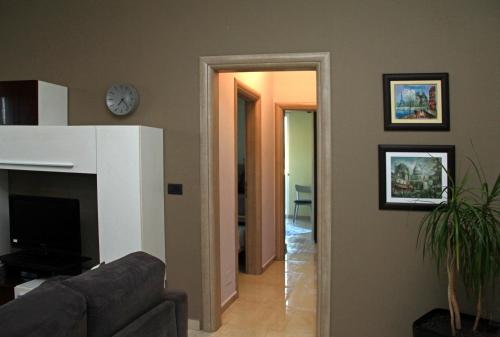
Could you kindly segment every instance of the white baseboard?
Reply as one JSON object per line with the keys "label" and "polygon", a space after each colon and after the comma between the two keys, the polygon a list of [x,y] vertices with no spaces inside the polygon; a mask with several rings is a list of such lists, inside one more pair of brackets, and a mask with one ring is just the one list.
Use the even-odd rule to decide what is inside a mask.
{"label": "white baseboard", "polygon": [[277,255],[273,255],[267,262],[266,261],[262,267],[262,268],[264,272],[274,260],[275,260],[276,256]]}
{"label": "white baseboard", "polygon": [[235,290],[222,304],[221,308],[221,312],[224,312],[238,297],[238,292]]}
{"label": "white baseboard", "polygon": [[[310,220],[312,217],[312,215],[298,215],[296,218],[300,220]],[[293,219],[293,215],[286,215],[285,218],[288,219]]]}
{"label": "white baseboard", "polygon": [[188,329],[193,330],[201,331],[200,325],[200,321],[198,320],[192,319],[188,319]]}

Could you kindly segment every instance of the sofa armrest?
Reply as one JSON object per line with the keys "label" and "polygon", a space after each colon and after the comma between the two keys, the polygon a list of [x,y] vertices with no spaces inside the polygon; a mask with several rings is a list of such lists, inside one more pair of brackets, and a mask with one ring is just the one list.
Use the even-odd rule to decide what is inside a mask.
{"label": "sofa armrest", "polygon": [[174,302],[175,306],[175,312],[177,331],[177,337],[187,337],[188,313],[188,309],[187,296],[186,292],[180,290],[170,289],[166,289],[164,295],[166,300],[169,301]]}

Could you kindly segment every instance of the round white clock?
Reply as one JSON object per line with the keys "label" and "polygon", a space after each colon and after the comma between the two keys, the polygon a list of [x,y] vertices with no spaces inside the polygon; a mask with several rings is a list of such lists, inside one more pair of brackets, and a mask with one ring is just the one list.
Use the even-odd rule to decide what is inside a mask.
{"label": "round white clock", "polygon": [[133,112],[137,107],[139,103],[139,95],[137,90],[134,86],[127,84],[116,84],[109,87],[106,94],[106,106],[114,115],[121,116],[127,115]]}

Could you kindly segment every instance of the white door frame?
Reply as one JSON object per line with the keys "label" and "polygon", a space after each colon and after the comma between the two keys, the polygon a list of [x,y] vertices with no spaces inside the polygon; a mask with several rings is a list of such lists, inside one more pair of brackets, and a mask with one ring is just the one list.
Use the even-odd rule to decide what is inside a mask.
{"label": "white door frame", "polygon": [[317,307],[317,337],[331,337],[332,295],[332,201],[332,158],[330,53],[294,53],[288,54],[238,55],[200,57],[200,155],[201,221],[202,323],[202,329],[206,331],[215,331],[221,326],[220,267],[219,199],[218,154],[218,72],[297,70],[315,70],[317,74],[317,134],[318,236],[318,284]]}

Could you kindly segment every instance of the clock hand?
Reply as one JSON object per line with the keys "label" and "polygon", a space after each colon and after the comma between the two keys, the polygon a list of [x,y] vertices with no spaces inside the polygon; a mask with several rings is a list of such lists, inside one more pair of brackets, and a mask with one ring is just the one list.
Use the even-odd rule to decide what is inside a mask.
{"label": "clock hand", "polygon": [[117,104],[120,105],[121,103],[126,104],[124,105],[128,108],[129,107],[127,103],[124,101],[124,98],[121,98],[120,102]]}

